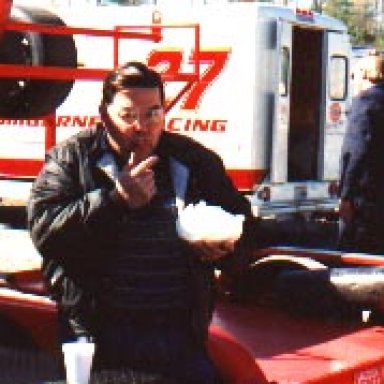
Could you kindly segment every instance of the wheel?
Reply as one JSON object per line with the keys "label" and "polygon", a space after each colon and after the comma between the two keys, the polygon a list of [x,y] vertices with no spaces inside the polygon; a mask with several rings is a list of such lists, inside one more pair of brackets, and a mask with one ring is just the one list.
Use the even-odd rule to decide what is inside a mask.
{"label": "wheel", "polygon": [[279,306],[281,302],[281,294],[279,281],[282,273],[290,271],[301,271],[324,270],[327,268],[321,263],[308,257],[299,257],[288,255],[270,255],[254,262],[242,276],[234,290],[234,294],[240,302],[254,303],[272,306]]}
{"label": "wheel", "polygon": [[[76,67],[77,63],[77,52],[73,37],[68,35],[40,34],[36,32],[24,31],[6,31],[0,42],[0,64],[14,64],[30,66],[38,65],[43,66]],[[65,99],[71,90],[74,82],[73,80],[40,80],[25,78],[5,78],[0,80],[0,116],[11,118],[34,118],[44,116],[54,111]],[[34,8],[12,7],[11,20],[19,22],[36,23],[49,25],[64,26],[64,22],[57,16],[45,10]]]}

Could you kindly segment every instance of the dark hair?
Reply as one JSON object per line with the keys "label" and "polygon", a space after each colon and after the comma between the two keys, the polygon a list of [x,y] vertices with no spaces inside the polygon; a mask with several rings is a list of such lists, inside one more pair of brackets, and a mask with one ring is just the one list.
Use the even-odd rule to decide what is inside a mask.
{"label": "dark hair", "polygon": [[164,103],[165,95],[163,82],[159,73],[148,67],[143,63],[135,61],[130,61],[120,66],[108,74],[103,83],[101,106],[105,106],[111,103],[115,94],[122,90],[130,88],[158,88],[160,93],[161,102]]}

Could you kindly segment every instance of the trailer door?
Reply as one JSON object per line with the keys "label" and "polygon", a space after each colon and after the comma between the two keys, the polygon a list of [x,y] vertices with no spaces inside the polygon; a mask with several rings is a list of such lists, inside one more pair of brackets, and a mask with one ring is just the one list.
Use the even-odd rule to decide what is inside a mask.
{"label": "trailer door", "polygon": [[345,33],[327,32],[324,41],[325,47],[324,51],[325,55],[326,64],[325,68],[326,72],[324,76],[325,84],[325,110],[322,116],[322,124],[321,128],[324,133],[321,137],[320,144],[319,172],[321,180],[336,180],[339,176],[339,156],[346,124],[346,117],[345,113],[347,104],[349,97],[349,87],[348,64],[350,49],[349,36]]}
{"label": "trailer door", "polygon": [[291,74],[292,52],[292,26],[286,22],[278,20],[277,25],[276,51],[275,53],[277,57],[275,70],[276,74],[274,84],[275,103],[274,107],[272,133],[271,173],[270,174],[271,182],[278,183],[287,181],[288,138],[289,115],[290,107],[290,84]]}

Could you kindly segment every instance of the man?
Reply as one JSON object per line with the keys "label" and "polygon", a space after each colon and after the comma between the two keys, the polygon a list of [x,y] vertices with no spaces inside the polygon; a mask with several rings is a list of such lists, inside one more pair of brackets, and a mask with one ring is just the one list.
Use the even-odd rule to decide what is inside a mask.
{"label": "man", "polygon": [[[226,175],[221,159],[215,154],[189,138],[164,131],[164,88],[159,74],[139,62],[129,62],[109,74],[104,83],[100,110],[101,122],[93,129],[84,131],[52,149],[47,156],[45,164],[33,187],[28,207],[28,221],[32,239],[43,258],[43,271],[51,288],[52,296],[59,304],[61,324],[61,341],[73,340],[81,336],[92,337],[96,343],[95,366],[102,368],[115,368],[126,367],[145,372],[155,373],[167,378],[167,383],[208,384],[220,382],[205,349],[205,342],[213,306],[213,265],[247,243],[247,235],[256,223],[252,217],[250,204],[234,187]],[[182,196],[186,204],[203,200],[233,213],[245,215],[244,233],[240,240],[185,242],[178,237],[175,228],[176,217],[175,208],[176,195]]]}
{"label": "man", "polygon": [[351,105],[348,118],[348,123],[341,154],[340,201],[340,217],[339,248],[348,251],[352,251],[384,254],[384,232],[383,228],[384,210],[384,158],[383,154],[384,142],[384,65],[382,54],[374,51],[364,62],[363,75],[372,85],[359,93],[354,99]]}

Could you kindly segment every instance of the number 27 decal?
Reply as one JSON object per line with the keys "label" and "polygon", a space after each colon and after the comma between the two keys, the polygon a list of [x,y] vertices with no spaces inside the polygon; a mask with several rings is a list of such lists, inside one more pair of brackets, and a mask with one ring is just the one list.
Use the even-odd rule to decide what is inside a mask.
{"label": "number 27 decal", "polygon": [[[187,64],[195,65],[197,60],[200,68],[205,67],[205,69],[200,73],[200,77],[197,81],[193,81],[188,87],[185,97],[180,108],[187,110],[197,109],[205,92],[213,83],[223,70],[230,54],[230,49],[215,50],[201,50],[198,55],[191,54]],[[177,80],[177,76],[183,74],[182,67],[184,50],[171,48],[151,51],[148,58],[148,66],[152,67],[165,66],[165,69],[160,72],[164,75],[167,75]]]}

